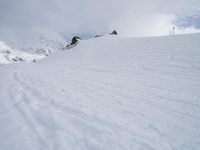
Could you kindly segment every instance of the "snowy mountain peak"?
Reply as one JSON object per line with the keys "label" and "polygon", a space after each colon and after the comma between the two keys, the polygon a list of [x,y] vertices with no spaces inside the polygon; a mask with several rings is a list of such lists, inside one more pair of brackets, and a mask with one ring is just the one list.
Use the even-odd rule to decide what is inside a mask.
{"label": "snowy mountain peak", "polygon": [[43,54],[46,56],[47,56],[52,53],[63,48],[64,47],[62,43],[58,41],[53,40],[43,35],[38,35],[36,36],[31,39],[27,40],[21,49],[25,50],[26,51],[34,53]]}
{"label": "snowy mountain peak", "polygon": [[32,54],[21,51],[19,51],[12,49],[8,46],[7,46],[5,42],[0,41],[0,64],[4,64],[18,62],[35,62],[35,61],[40,59],[44,57],[45,56],[40,55]]}
{"label": "snowy mountain peak", "polygon": [[5,42],[0,41],[0,52],[10,50],[12,49],[8,46],[7,46]]}

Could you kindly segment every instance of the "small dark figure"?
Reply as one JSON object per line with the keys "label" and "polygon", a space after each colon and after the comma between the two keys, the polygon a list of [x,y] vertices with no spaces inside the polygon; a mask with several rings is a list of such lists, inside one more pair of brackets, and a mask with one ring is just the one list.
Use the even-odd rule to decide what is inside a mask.
{"label": "small dark figure", "polygon": [[176,35],[175,28],[174,26],[173,28],[173,36],[175,36]]}
{"label": "small dark figure", "polygon": [[109,34],[113,35],[118,35],[117,31],[115,30],[111,33]]}
{"label": "small dark figure", "polygon": [[81,37],[75,36],[72,38],[71,45],[72,45],[76,44],[80,38]]}

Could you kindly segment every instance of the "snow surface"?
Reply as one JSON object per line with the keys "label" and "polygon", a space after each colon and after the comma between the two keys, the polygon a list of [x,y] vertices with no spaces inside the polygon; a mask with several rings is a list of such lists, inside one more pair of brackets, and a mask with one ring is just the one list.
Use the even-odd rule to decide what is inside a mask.
{"label": "snow surface", "polygon": [[200,42],[200,34],[188,35],[173,37],[137,38],[120,38],[113,36],[108,36],[89,40],[81,41],[77,46],[72,49],[54,53],[38,63],[0,65],[0,150],[200,150]]}

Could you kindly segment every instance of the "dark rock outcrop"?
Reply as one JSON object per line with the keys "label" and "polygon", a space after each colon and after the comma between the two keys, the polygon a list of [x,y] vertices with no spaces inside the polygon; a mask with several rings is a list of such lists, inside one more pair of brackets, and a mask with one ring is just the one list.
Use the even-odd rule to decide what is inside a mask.
{"label": "dark rock outcrop", "polygon": [[80,38],[81,37],[75,36],[72,38],[71,45],[72,45],[76,44]]}
{"label": "dark rock outcrop", "polygon": [[104,35],[96,35],[95,38],[97,38],[102,36]]}
{"label": "dark rock outcrop", "polygon": [[109,34],[113,35],[118,35],[117,31],[115,30],[111,33]]}
{"label": "dark rock outcrop", "polygon": [[81,38],[77,36],[74,36],[72,39],[70,44],[66,46],[63,50],[68,49],[70,49],[74,47],[78,44],[78,42]]}

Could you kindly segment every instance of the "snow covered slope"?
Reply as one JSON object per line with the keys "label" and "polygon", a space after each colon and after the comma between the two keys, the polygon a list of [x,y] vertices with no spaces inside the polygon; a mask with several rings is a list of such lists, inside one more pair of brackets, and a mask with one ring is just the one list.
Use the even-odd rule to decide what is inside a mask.
{"label": "snow covered slope", "polygon": [[34,62],[32,61],[44,58],[44,56],[43,55],[33,54],[28,53],[21,51],[14,50],[9,47],[3,42],[0,41],[0,64],[5,64],[17,62]]}
{"label": "snow covered slope", "polygon": [[200,43],[200,34],[172,37],[137,38],[133,39],[129,38],[120,38],[113,36],[108,36],[90,40],[82,41],[74,48],[69,50],[56,52],[40,62],[33,64],[18,64],[4,65],[0,66],[0,150],[11,150],[15,149],[20,150],[75,150],[200,150],[200,144]]}

